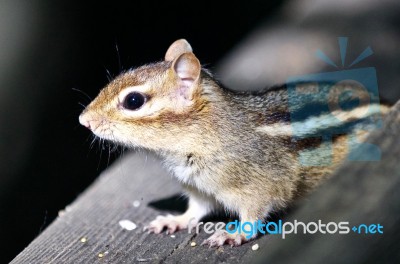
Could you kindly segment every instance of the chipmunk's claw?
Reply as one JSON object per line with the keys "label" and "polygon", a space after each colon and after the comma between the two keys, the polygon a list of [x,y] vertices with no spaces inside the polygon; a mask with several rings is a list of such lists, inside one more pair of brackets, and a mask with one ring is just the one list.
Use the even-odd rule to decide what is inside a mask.
{"label": "chipmunk's claw", "polygon": [[144,227],[144,231],[148,231],[150,233],[160,234],[164,229],[165,228],[167,229],[166,234],[172,234],[179,230],[186,228],[186,224],[180,222],[178,217],[168,214],[170,215],[162,216],[157,216],[155,220],[151,221],[148,225]]}
{"label": "chipmunk's claw", "polygon": [[212,247],[217,247],[225,245],[223,244],[227,244],[231,245],[231,247],[235,246],[239,246],[248,241],[245,237],[244,235],[235,233],[233,234],[228,233],[224,230],[218,230],[211,236],[207,239],[203,241],[201,245],[209,245],[210,249]]}

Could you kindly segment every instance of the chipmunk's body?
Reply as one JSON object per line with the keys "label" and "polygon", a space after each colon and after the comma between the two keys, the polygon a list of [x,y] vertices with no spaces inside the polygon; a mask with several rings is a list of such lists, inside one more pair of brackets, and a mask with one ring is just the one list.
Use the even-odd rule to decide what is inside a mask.
{"label": "chipmunk's body", "polygon": [[[286,87],[279,87],[256,93],[235,92],[222,88],[200,64],[186,41],[180,40],[171,45],[166,55],[165,61],[143,67],[124,73],[111,82],[85,110],[80,117],[80,122],[91,129],[97,136],[129,146],[149,149],[163,156],[167,167],[183,185],[189,198],[189,208],[183,215],[159,217],[148,225],[148,230],[159,234],[166,226],[169,232],[185,228],[192,218],[192,224],[212,211],[222,209],[239,214],[241,222],[263,220],[271,211],[282,209],[295,199],[320,183],[345,157],[349,148],[348,135],[333,135],[332,151],[313,152],[312,149],[325,146],[327,142],[321,140],[321,132],[352,121],[349,131],[354,132],[357,127],[371,123],[373,118],[387,111],[387,107],[367,104],[363,98],[369,95],[361,94],[359,106],[346,111],[333,107],[330,113],[310,111],[309,104],[290,94]],[[243,235],[234,236],[226,233],[216,233],[205,242],[211,245],[221,245],[227,243],[238,245],[246,240]],[[302,130],[295,129],[292,118],[293,112],[299,113],[308,108],[309,115],[295,121],[297,125],[303,123]],[[299,161],[299,152],[305,160],[315,165],[327,160],[332,161],[323,166],[306,166]],[[333,97],[352,86],[344,84],[331,93]],[[319,98],[317,92],[312,100],[315,105],[326,103],[327,98]],[[333,114],[342,121],[326,123],[328,116]],[[303,90],[314,89],[316,84],[302,84]],[[331,89],[327,85],[318,89]]]}

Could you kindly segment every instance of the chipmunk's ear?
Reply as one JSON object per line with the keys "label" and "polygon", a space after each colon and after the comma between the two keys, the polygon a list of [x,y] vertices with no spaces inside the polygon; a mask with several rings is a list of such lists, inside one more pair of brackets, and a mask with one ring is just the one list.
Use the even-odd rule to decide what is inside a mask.
{"label": "chipmunk's ear", "polygon": [[199,61],[196,57],[192,52],[187,52],[189,53],[184,53],[182,54],[173,61],[172,65],[173,69],[181,81],[182,88],[191,88],[195,82],[197,82],[199,78],[201,71],[201,66]]}
{"label": "chipmunk's ear", "polygon": [[172,61],[184,53],[192,52],[192,49],[189,43],[184,39],[180,39],[171,44],[167,51],[165,55],[165,61]]}

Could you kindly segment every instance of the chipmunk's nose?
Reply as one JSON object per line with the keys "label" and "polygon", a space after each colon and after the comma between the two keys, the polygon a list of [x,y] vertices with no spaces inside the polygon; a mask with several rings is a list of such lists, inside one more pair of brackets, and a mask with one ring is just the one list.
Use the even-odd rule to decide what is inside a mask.
{"label": "chipmunk's nose", "polygon": [[86,113],[82,113],[79,117],[79,120],[80,124],[88,128],[88,129],[92,129],[91,128],[90,120],[86,117],[88,116],[84,114]]}

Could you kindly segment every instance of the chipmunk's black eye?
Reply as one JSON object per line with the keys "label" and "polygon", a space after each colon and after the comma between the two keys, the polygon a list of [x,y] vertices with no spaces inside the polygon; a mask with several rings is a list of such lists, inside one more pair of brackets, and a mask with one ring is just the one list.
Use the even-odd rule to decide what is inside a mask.
{"label": "chipmunk's black eye", "polygon": [[132,110],[136,110],[138,109],[145,103],[146,99],[144,95],[140,93],[136,92],[131,92],[133,93],[129,93],[125,98],[123,102],[123,106],[125,109]]}

